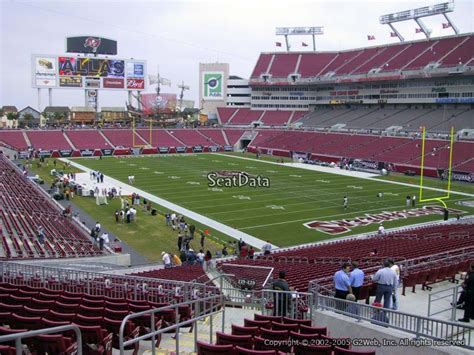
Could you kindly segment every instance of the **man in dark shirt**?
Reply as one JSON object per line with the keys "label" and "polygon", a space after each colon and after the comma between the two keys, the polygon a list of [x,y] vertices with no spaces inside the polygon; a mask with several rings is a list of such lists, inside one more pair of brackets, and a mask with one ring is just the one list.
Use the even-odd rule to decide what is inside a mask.
{"label": "man in dark shirt", "polygon": [[465,287],[464,288],[465,295],[464,308],[464,317],[458,320],[461,322],[465,322],[469,323],[470,319],[474,319],[474,264],[473,262],[464,282]]}
{"label": "man in dark shirt", "polygon": [[[273,316],[286,316],[287,312],[289,298],[287,293],[282,293],[274,292],[274,301]],[[286,278],[286,271],[279,271],[279,278],[273,282],[272,289],[276,291],[289,291],[289,287]]]}

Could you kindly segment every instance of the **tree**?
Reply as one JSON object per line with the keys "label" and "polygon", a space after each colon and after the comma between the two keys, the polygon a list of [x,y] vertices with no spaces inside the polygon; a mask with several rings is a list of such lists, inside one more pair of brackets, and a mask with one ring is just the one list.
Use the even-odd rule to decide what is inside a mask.
{"label": "tree", "polygon": [[23,115],[24,124],[29,127],[31,127],[31,122],[33,121],[34,117],[31,113],[27,113]]}
{"label": "tree", "polygon": [[8,120],[16,120],[18,117],[18,113],[14,112],[8,112],[6,115]]}
{"label": "tree", "polygon": [[64,113],[62,112],[54,112],[53,117],[56,122],[57,125],[59,126],[62,122],[62,121],[64,118]]}

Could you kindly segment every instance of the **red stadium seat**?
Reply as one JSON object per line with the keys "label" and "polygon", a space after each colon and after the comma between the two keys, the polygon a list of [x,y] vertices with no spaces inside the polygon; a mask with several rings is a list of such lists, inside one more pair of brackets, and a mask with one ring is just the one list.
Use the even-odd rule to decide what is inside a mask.
{"label": "red stadium seat", "polygon": [[227,344],[229,345],[214,345],[202,342],[203,341],[197,341],[197,354],[200,355],[213,355],[224,354],[228,355],[233,353],[233,345]]}
{"label": "red stadium seat", "polygon": [[259,335],[259,328],[257,327],[243,327],[233,324],[232,325],[232,335],[249,335],[254,336]]}
{"label": "red stadium seat", "polygon": [[217,339],[216,344],[219,345],[227,345],[240,346],[244,348],[252,349],[253,345],[252,335],[233,335],[227,334],[220,332],[216,332],[216,337]]}

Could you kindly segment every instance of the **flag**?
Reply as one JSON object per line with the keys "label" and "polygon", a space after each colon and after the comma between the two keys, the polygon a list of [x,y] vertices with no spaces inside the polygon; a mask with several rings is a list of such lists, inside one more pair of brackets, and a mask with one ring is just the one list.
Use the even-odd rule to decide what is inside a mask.
{"label": "flag", "polygon": [[445,29],[452,27],[451,26],[451,24],[449,23],[442,23],[442,28]]}
{"label": "flag", "polygon": [[157,75],[148,75],[150,85],[157,84],[158,82],[162,85],[171,86],[171,81],[168,79],[161,77]]}
{"label": "flag", "polygon": [[397,34],[394,32],[390,32],[390,37],[397,37]]}
{"label": "flag", "polygon": [[415,28],[415,33],[421,33],[424,31],[420,28]]}
{"label": "flag", "polygon": [[370,41],[371,40],[375,40],[375,36],[373,35],[367,35],[367,39]]}
{"label": "flag", "polygon": [[309,45],[304,42],[302,42],[302,45],[303,47],[307,47]]}
{"label": "flag", "polygon": [[277,42],[275,43],[277,47],[281,47],[282,45],[282,43],[281,42]]}
{"label": "flag", "polygon": [[205,235],[209,235],[210,231],[209,233],[209,229],[206,229],[203,231]]}
{"label": "flag", "polygon": [[163,85],[171,87],[171,81],[168,79],[161,77],[160,77],[159,81],[161,85]]}

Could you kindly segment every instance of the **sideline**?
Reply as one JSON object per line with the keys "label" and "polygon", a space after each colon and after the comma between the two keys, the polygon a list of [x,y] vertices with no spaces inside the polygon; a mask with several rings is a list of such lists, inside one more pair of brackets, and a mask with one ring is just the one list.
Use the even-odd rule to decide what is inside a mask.
{"label": "sideline", "polygon": [[[109,176],[106,176],[106,180],[114,182],[112,183],[119,188],[121,187],[123,190],[135,192],[149,200],[168,209],[188,217],[196,221],[208,226],[233,238],[238,240],[241,238],[247,244],[262,250],[263,245],[268,243],[251,235],[236,229],[192,211],[166,200],[158,197],[147,192],[122,182]],[[89,174],[93,170],[66,158],[59,158],[60,161],[68,162],[73,166],[78,168]],[[272,244],[272,248],[278,248],[277,246]]]}
{"label": "sideline", "polygon": [[[293,168],[297,168],[307,170],[317,170],[312,167],[311,169],[312,165],[301,163],[279,163],[262,160],[258,160],[253,158],[242,157],[234,156],[229,154],[215,153],[208,153],[211,154],[218,155],[238,159],[249,160],[249,161],[265,163],[280,166],[285,166]],[[419,185],[412,184],[387,180],[383,180],[376,178],[361,175],[356,177],[354,175],[353,177],[377,182],[381,182],[391,184],[412,187],[419,189]],[[318,171],[330,174],[337,175],[345,175],[340,173],[340,169],[332,168],[326,168],[326,169]],[[462,192],[451,190],[451,194],[455,194],[463,196],[474,197],[474,194]],[[429,190],[440,192],[448,193],[448,190],[438,188],[428,187],[424,187],[424,189]]]}

